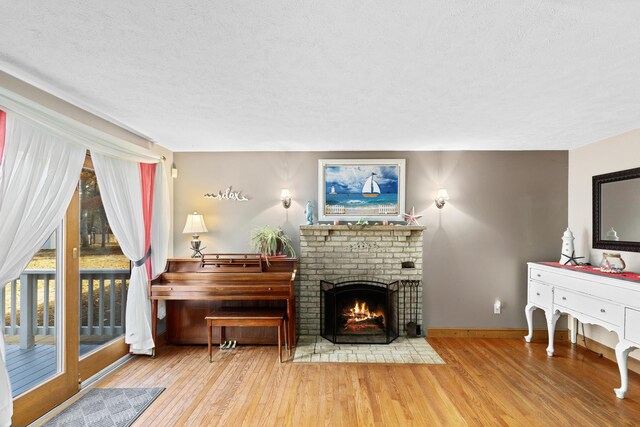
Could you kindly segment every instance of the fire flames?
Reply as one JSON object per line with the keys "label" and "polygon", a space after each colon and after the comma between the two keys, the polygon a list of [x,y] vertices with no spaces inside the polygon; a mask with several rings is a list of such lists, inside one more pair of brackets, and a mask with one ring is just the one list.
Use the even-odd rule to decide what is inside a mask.
{"label": "fire flames", "polygon": [[353,307],[348,307],[344,310],[343,315],[345,320],[344,329],[345,332],[356,333],[369,333],[381,330],[384,326],[384,315],[369,308],[366,302],[361,302],[356,299]]}
{"label": "fire flames", "polygon": [[355,322],[358,322],[373,318],[372,314],[367,306],[366,302],[359,303],[357,299],[353,308],[351,308],[351,318],[353,318]]}

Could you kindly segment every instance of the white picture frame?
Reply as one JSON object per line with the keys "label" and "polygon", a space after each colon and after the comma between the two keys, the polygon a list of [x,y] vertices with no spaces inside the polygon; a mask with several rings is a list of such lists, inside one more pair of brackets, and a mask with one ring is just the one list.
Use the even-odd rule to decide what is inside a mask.
{"label": "white picture frame", "polygon": [[405,191],[406,163],[405,159],[319,159],[318,164],[318,221],[335,221],[356,222],[361,219],[369,221],[403,221],[403,215],[405,211]]}

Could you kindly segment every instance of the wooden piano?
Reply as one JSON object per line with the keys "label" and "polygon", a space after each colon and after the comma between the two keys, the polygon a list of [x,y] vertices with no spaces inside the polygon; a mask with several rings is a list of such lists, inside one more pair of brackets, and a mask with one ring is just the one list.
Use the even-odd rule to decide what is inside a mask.
{"label": "wooden piano", "polygon": [[[165,272],[151,282],[149,288],[149,296],[152,302],[152,327],[154,343],[157,337],[157,312],[159,300],[165,300],[167,307],[167,342],[174,344],[207,344],[207,327],[204,319],[207,314],[222,306],[229,307],[260,306],[267,307],[286,306],[289,320],[288,342],[295,344],[296,329],[295,316],[294,282],[298,264],[296,258],[269,258],[269,264],[258,254],[204,254],[203,258],[169,259]],[[250,328],[227,328],[227,339],[237,339],[241,344],[270,344],[278,342],[273,328]]]}

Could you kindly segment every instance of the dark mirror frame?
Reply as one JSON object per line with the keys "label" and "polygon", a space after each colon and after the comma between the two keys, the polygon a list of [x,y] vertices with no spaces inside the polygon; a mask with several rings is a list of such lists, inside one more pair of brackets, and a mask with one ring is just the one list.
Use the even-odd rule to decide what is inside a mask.
{"label": "dark mirror frame", "polygon": [[593,176],[592,198],[593,204],[593,225],[592,229],[593,237],[593,248],[598,249],[618,250],[623,251],[640,252],[640,242],[628,241],[609,241],[601,239],[601,190],[603,184],[620,181],[640,178],[640,168],[625,170],[601,175]]}

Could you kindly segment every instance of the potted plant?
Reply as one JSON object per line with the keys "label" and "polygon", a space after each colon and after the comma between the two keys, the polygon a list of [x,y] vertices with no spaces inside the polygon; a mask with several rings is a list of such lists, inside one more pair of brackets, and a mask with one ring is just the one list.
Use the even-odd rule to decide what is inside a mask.
{"label": "potted plant", "polygon": [[282,255],[286,252],[290,256],[294,258],[296,254],[289,236],[285,235],[281,227],[267,226],[263,226],[253,231],[251,235],[251,247],[260,252],[265,257],[268,266],[268,257]]}

